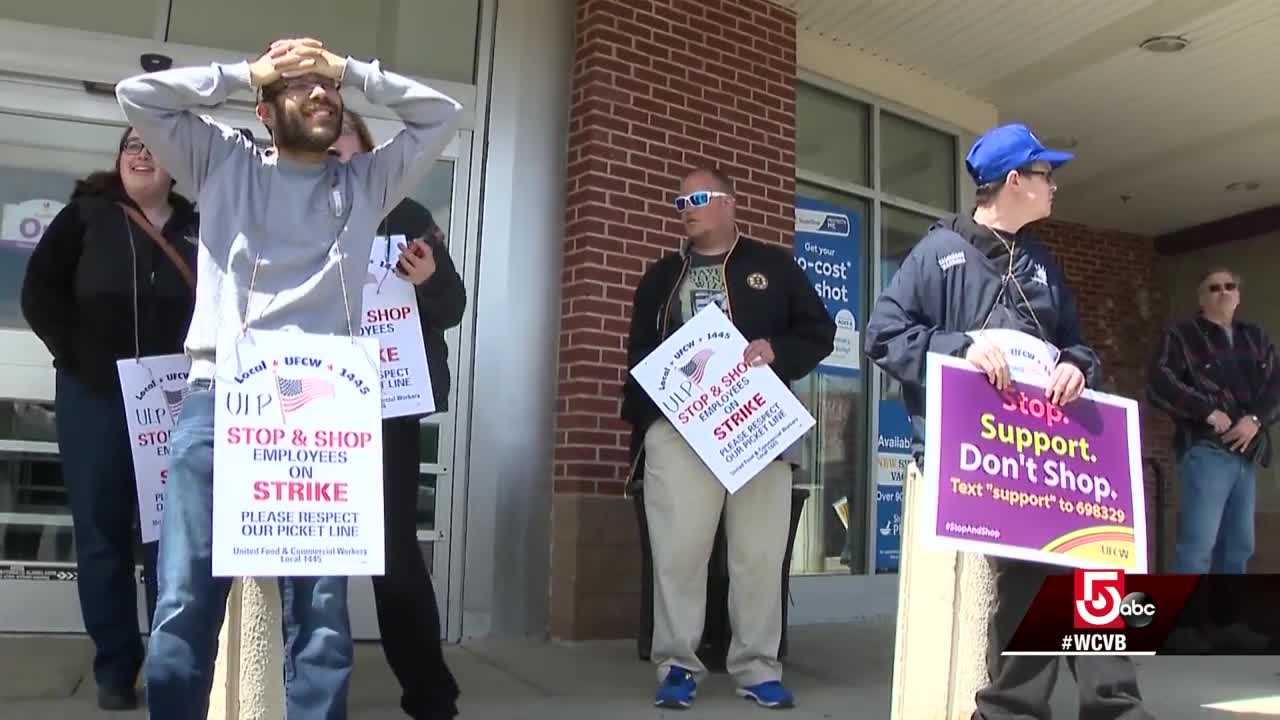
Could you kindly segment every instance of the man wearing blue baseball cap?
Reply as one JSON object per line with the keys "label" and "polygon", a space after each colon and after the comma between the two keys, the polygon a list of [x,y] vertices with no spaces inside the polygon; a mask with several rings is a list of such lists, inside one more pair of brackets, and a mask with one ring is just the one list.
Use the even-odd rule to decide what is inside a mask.
{"label": "man wearing blue baseball cap", "polygon": [[[1012,329],[1043,340],[1057,357],[1048,384],[1047,399],[1058,406],[1068,404],[1101,381],[1099,357],[1082,340],[1075,304],[1061,268],[1029,226],[1050,216],[1055,190],[1053,172],[1073,158],[1070,153],[1045,148],[1026,125],[1010,124],[992,129],[976,141],[966,159],[966,168],[977,186],[974,212],[938,221],[915,246],[876,303],[866,325],[865,351],[870,359],[902,383],[903,399],[912,420],[917,467],[922,467],[927,354],[933,352],[968,359],[1001,391],[1011,384],[1006,351],[981,333],[986,329]],[[989,684],[977,692],[974,720],[1027,720],[1050,717],[1049,701],[1059,670],[1058,657],[1001,656],[1048,573],[1062,570],[1043,564],[988,556],[995,580],[995,606],[989,629],[988,658]],[[1068,663],[1079,684],[1081,720],[1143,720],[1153,717],[1143,708],[1134,665],[1125,657],[1081,657]]]}

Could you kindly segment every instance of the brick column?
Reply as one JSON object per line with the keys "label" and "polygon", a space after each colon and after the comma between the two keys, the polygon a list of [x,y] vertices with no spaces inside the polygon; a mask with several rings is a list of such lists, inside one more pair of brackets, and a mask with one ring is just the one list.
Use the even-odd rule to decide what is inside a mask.
{"label": "brick column", "polygon": [[555,456],[551,603],[553,636],[568,638],[611,637],[631,635],[639,617],[639,551],[635,520],[628,502],[621,498],[628,468],[629,426],[619,419],[621,386],[627,371],[625,349],[633,291],[651,261],[678,247],[682,227],[670,204],[684,175],[696,166],[713,165],[727,172],[736,182],[743,231],[760,240],[790,244],[793,230],[795,99],[795,17],[790,11],[763,0],[581,0],[578,5],[570,132]]}
{"label": "brick column", "polygon": [[[1169,319],[1169,297],[1158,275],[1158,260],[1153,238],[1051,220],[1040,225],[1039,233],[1063,266],[1075,295],[1084,338],[1101,355],[1105,391],[1132,398],[1139,402],[1144,457],[1156,458],[1163,470],[1166,489],[1164,498],[1166,563],[1172,563],[1176,488],[1173,458],[1173,425],[1166,415],[1146,403],[1147,367]],[[1154,564],[1157,513],[1154,478],[1149,475],[1146,479],[1149,559]]]}

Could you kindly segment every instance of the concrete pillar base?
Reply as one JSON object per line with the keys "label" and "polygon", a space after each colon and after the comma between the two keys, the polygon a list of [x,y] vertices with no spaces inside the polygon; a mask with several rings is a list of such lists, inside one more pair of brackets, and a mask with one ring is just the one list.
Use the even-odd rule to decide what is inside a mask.
{"label": "concrete pillar base", "polygon": [[904,490],[904,518],[892,700],[892,720],[969,720],[975,707],[974,693],[987,682],[986,657],[988,622],[994,606],[994,581],[984,556],[925,549],[919,537],[923,511],[919,488],[926,482],[914,463],[910,463]]}
{"label": "concrete pillar base", "polygon": [[208,720],[273,720],[284,717],[285,711],[283,688],[283,658],[280,597],[276,578],[245,578],[236,581],[229,596],[226,614],[219,638],[219,651],[215,668]]}

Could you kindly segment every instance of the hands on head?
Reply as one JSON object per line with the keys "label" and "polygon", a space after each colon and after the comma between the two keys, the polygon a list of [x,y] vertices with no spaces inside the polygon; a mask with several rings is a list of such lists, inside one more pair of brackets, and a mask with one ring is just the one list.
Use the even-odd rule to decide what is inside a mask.
{"label": "hands on head", "polygon": [[281,80],[288,80],[312,74],[336,81],[340,81],[345,71],[345,58],[326,49],[321,41],[311,38],[283,39],[274,41],[263,55],[251,64],[250,71],[253,87],[262,88]]}

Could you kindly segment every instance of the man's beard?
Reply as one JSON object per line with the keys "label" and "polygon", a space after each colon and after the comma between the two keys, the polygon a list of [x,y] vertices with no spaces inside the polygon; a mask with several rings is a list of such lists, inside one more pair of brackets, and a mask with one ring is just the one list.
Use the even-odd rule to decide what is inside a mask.
{"label": "man's beard", "polygon": [[[276,107],[275,117],[279,120],[278,125],[274,130],[274,141],[277,146],[295,151],[318,152],[326,152],[340,136],[343,110],[328,103],[309,104],[305,113],[302,108],[288,109],[281,104]],[[312,112],[324,108],[332,113],[329,119],[310,122],[306,116],[307,112]]]}

